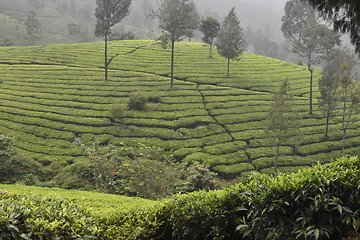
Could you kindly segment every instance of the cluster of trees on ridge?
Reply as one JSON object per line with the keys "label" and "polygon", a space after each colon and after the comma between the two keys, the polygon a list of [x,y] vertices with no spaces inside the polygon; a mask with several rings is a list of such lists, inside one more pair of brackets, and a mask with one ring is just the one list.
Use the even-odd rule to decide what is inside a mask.
{"label": "cluster of trees on ridge", "polygon": [[[187,37],[191,38],[193,31],[199,27],[200,17],[192,0],[163,0],[156,11],[152,10],[152,15],[159,19],[159,26],[163,31],[161,38],[163,47],[167,48],[168,42],[170,42],[172,51],[171,60],[171,88],[173,88],[174,82],[174,64],[175,42]],[[214,39],[217,38],[216,45],[220,55],[228,59],[228,69],[227,76],[230,77],[230,60],[238,59],[239,56],[245,49],[246,44],[243,35],[243,31],[235,12],[235,8],[232,8],[221,27],[219,22],[215,19],[210,17],[201,21],[201,25],[200,29],[204,34],[203,40],[210,45],[210,57]],[[105,45],[105,80],[108,80],[108,67],[111,62],[117,55],[114,56],[108,60],[107,50],[107,46],[108,39],[111,34],[111,28],[129,14],[131,2],[132,0],[113,1],[109,0],[97,0],[96,16],[97,20],[95,34],[99,37],[104,37]]]}
{"label": "cluster of trees on ridge", "polygon": [[[41,31],[40,38],[33,44],[40,45],[54,43],[67,43],[90,42],[98,39],[93,35],[96,19],[93,14],[96,5],[95,0],[60,0],[56,1],[50,0],[30,0],[20,3],[20,0],[15,0],[8,3],[0,3],[1,13],[16,21],[16,36],[12,36],[14,31],[5,27],[5,31],[0,34],[0,45],[32,45],[31,41],[29,41],[25,24],[29,15],[34,11],[37,19],[41,24]],[[269,5],[247,0],[238,1],[232,0],[221,3],[215,0],[194,0],[201,16],[210,16],[222,22],[229,9],[235,5],[244,28],[244,37],[248,44],[248,50],[254,53],[284,60],[288,60],[288,44],[284,40],[279,29],[282,8],[286,0],[277,0]],[[161,30],[158,26],[157,21],[149,16],[149,9],[157,7],[157,0],[133,0],[130,14],[118,25],[113,30],[109,40],[135,39],[155,39],[161,34]],[[201,31],[195,30],[193,39],[197,41],[201,41]],[[261,18],[253,17],[257,14],[261,14]],[[263,22],[267,23],[265,26]]]}

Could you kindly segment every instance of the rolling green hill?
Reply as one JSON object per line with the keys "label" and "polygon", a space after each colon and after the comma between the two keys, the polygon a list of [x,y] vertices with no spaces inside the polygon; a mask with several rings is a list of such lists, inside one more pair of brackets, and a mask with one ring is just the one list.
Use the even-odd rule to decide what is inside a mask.
{"label": "rolling green hill", "polygon": [[[119,54],[110,65],[109,81],[103,81],[103,42],[83,44],[28,47],[2,47],[0,58],[0,133],[14,137],[14,144],[19,151],[44,164],[59,161],[71,163],[85,158],[81,148],[72,143],[79,137],[84,141],[97,141],[101,144],[127,145],[133,146],[139,143],[160,147],[174,152],[175,157],[186,161],[199,160],[210,166],[212,170],[227,178],[245,176],[252,171],[273,172],[272,154],[274,150],[268,145],[264,131],[264,123],[272,96],[285,78],[289,79],[295,100],[294,111],[297,115],[299,128],[302,133],[301,141],[297,149],[287,145],[281,148],[282,156],[279,163],[281,171],[293,171],[299,168],[340,156],[341,140],[340,118],[333,119],[330,128],[329,138],[324,141],[323,136],[325,120],[315,106],[315,114],[308,115],[308,70],[304,67],[273,59],[248,53],[243,54],[239,62],[231,62],[231,78],[226,78],[226,60],[217,55],[212,58],[208,58],[208,48],[199,43],[180,43],[176,45],[175,82],[174,90],[170,88],[170,52],[162,49],[153,41],[121,41],[110,43],[110,55]],[[126,105],[131,94],[139,92],[158,99],[157,103],[151,103],[149,111],[127,111],[121,123],[112,123],[109,119],[109,107],[115,103]],[[349,132],[346,154],[357,154],[360,150],[360,133],[356,124]],[[317,71],[315,85],[315,98],[317,94],[317,80],[320,75]]]}

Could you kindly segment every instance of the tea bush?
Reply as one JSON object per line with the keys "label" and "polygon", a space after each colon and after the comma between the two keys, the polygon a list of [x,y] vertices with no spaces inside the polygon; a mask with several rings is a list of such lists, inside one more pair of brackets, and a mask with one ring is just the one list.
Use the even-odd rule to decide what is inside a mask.
{"label": "tea bush", "polygon": [[143,94],[134,94],[129,97],[129,101],[128,106],[129,110],[134,110],[143,111],[147,110],[147,104],[149,97]]}
{"label": "tea bush", "polygon": [[121,121],[122,119],[125,115],[125,110],[124,106],[123,106],[119,104],[114,104],[109,107],[109,117],[112,122]]}
{"label": "tea bush", "polygon": [[27,197],[0,191],[0,230],[2,238],[47,239],[61,238],[66,239],[190,239],[232,239],[236,240],[271,239],[342,239],[353,235],[359,227],[360,211],[360,157],[349,157],[290,174],[281,174],[273,176],[256,173],[252,174],[249,182],[232,186],[222,190],[212,191],[200,191],[182,195],[176,195],[168,199],[159,201],[140,209],[128,211],[115,211],[111,214],[91,214],[75,202],[56,198],[41,199],[33,197]]}
{"label": "tea bush", "polygon": [[42,198],[31,197],[27,198],[21,195],[11,194],[7,192],[0,192],[0,239],[78,239],[79,237],[89,239],[96,239],[97,229],[93,219],[87,210],[77,203],[59,198]]}

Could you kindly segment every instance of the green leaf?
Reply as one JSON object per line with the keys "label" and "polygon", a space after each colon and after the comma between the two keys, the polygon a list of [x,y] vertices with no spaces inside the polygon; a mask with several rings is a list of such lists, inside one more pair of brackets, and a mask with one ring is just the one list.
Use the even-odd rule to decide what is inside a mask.
{"label": "green leaf", "polygon": [[340,214],[342,215],[343,213],[343,209],[341,205],[337,205],[337,208]]}
{"label": "green leaf", "polygon": [[318,240],[319,238],[319,229],[315,229],[314,232],[315,239]]}
{"label": "green leaf", "polygon": [[19,228],[16,226],[12,224],[10,224],[9,227],[10,228],[14,230],[18,233],[19,233]]}
{"label": "green leaf", "polygon": [[31,238],[26,234],[24,233],[19,236],[22,238],[28,240],[32,240],[32,238]]}
{"label": "green leaf", "polygon": [[248,229],[249,226],[246,224],[242,224],[236,227],[236,231],[245,231],[243,230]]}

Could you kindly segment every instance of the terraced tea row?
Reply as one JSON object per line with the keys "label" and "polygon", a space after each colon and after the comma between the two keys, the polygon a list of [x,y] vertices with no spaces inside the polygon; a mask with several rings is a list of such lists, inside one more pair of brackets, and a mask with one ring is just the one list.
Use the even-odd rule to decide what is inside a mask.
{"label": "terraced tea row", "polygon": [[[318,112],[312,116],[308,116],[308,72],[306,68],[288,63],[248,53],[244,54],[239,62],[233,62],[231,66],[232,72],[230,78],[226,78],[226,60],[216,55],[212,58],[208,58],[208,49],[201,44],[191,43],[179,43],[176,50],[175,79],[175,89],[170,89],[170,81],[168,77],[170,68],[169,58],[171,52],[162,50],[154,41],[122,41],[110,43],[110,55],[119,54],[110,65],[109,81],[103,81],[103,42],[68,45],[54,45],[43,47],[20,47],[0,48],[0,78],[1,82],[0,132],[15,137],[15,146],[25,154],[44,163],[55,161],[75,162],[85,158],[81,148],[73,143],[79,136],[84,142],[97,141],[101,144],[128,145],[136,145],[140,143],[158,146],[170,151],[174,151],[174,156],[179,160],[189,161],[198,160],[210,165],[212,169],[225,177],[237,177],[255,170],[267,172],[272,172],[272,149],[269,145],[264,132],[265,120],[273,94],[285,78],[289,78],[295,98],[293,110],[303,133],[302,140],[297,148],[286,146],[281,147],[280,169],[293,170],[319,161],[323,162],[340,155],[341,140],[340,123],[339,119],[334,120],[331,126],[330,140],[325,141],[322,137],[325,121]],[[148,111],[127,111],[121,122],[112,122],[109,118],[109,108],[114,104],[127,105],[130,94],[139,93],[158,99],[148,105]],[[348,153],[355,153],[360,150],[358,125],[354,125],[347,143]],[[316,79],[320,76],[317,72]]]}

